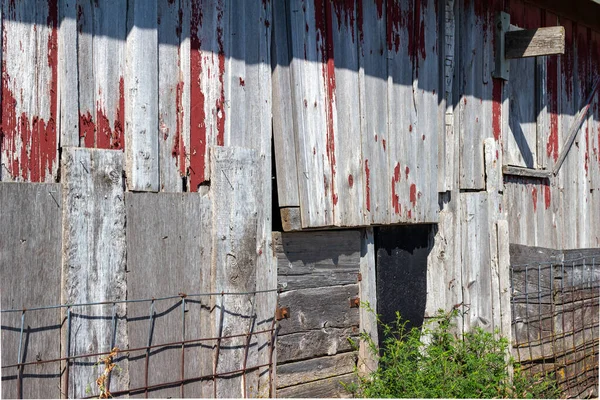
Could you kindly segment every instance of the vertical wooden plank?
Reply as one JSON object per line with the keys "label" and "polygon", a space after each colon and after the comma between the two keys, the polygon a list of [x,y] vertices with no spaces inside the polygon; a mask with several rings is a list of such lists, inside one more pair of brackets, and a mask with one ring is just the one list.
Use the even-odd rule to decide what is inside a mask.
{"label": "vertical wooden plank", "polygon": [[359,34],[359,93],[361,125],[361,137],[364,195],[363,213],[366,217],[365,224],[386,224],[390,219],[390,204],[389,195],[391,191],[388,157],[389,136],[387,87],[388,83],[388,64],[387,60],[388,48],[386,42],[387,10],[383,3],[371,0],[358,0],[357,21],[357,27]]}
{"label": "vertical wooden plank", "polygon": [[461,194],[462,210],[461,209],[462,237],[469,240],[463,240],[462,258],[463,272],[463,287],[464,303],[468,311],[464,318],[464,330],[468,331],[476,327],[480,327],[485,330],[490,330],[492,326],[491,291],[490,236],[488,221],[489,214],[487,192],[466,192]]}
{"label": "vertical wooden plank", "polygon": [[489,256],[490,254],[490,296],[489,300],[491,308],[491,331],[499,330],[501,325],[501,312],[500,295],[498,245],[498,235],[496,227],[496,222],[500,215],[501,196],[499,194],[501,173],[500,166],[496,157],[498,149],[496,141],[492,138],[488,138],[484,140],[484,156],[486,168],[486,188],[488,208]]}
{"label": "vertical wooden plank", "polygon": [[77,32],[77,0],[66,0],[59,3],[59,18],[60,24],[58,46],[59,58],[58,58],[60,105],[60,142],[61,146],[79,146],[79,120],[78,89]]}
{"label": "vertical wooden plank", "polygon": [[96,118],[95,89],[94,67],[93,63],[94,57],[93,51],[94,25],[94,14],[95,6],[93,2],[79,0],[76,5],[77,9],[77,34],[76,45],[77,67],[77,94],[76,98],[78,102],[78,140],[76,144],[82,147],[94,148],[96,145]]}
{"label": "vertical wooden plank", "polygon": [[186,150],[184,137],[186,133],[183,129],[183,118],[187,113],[183,107],[182,100],[183,92],[185,91],[181,61],[181,37],[183,21],[183,9],[184,5],[182,1],[161,0],[158,4],[158,103],[160,186],[160,191],[171,192],[181,192],[184,188],[184,178],[186,174]]}
{"label": "vertical wooden plank", "polygon": [[[360,325],[360,331],[368,334],[375,344],[379,343],[376,311],[377,309],[377,296],[375,270],[375,248],[374,243],[373,228],[366,228],[361,234],[361,249],[360,268],[359,295],[361,302],[365,302],[369,304],[370,310],[362,306],[359,311]],[[365,342],[361,340],[359,351],[359,359],[358,363],[359,369],[363,374],[368,374],[377,370],[377,361]]]}
{"label": "vertical wooden plank", "polygon": [[[258,232],[258,214],[262,206],[260,165],[257,151],[249,149],[224,147],[212,147],[211,154],[213,217],[212,281],[214,292],[245,292],[254,291],[257,286],[256,270],[257,266],[257,252],[256,243]],[[215,329],[222,336],[245,334],[256,324],[256,297],[252,295],[218,296],[213,322]],[[215,359],[216,373],[223,373],[243,368],[246,337],[222,339]],[[220,397],[242,397],[244,393],[242,375],[228,375],[215,379],[215,396]],[[250,354],[259,350],[253,345],[249,350]],[[256,343],[255,336],[250,343]]]}
{"label": "vertical wooden plank", "polygon": [[54,182],[57,175],[58,159],[58,134],[56,125],[59,121],[58,106],[58,2],[2,2],[2,12],[4,16],[3,27],[2,90],[2,148],[0,152],[0,161],[2,165],[2,181]]}
{"label": "vertical wooden plank", "polygon": [[442,184],[438,184],[440,192],[454,189],[455,176],[457,167],[454,164],[456,158],[455,154],[454,117],[454,88],[456,84],[454,80],[454,71],[456,62],[455,45],[457,37],[456,30],[456,23],[455,8],[456,4],[454,0],[445,0],[443,12],[444,12],[442,25],[444,29],[444,36],[443,45],[440,53],[443,57],[444,80],[443,81],[444,97],[441,103],[445,105],[444,116],[444,134],[439,139],[439,154],[438,158],[439,167],[443,172],[439,178],[444,180]]}
{"label": "vertical wooden plank", "polygon": [[[0,224],[4,232],[0,241],[0,273],[2,277],[2,291],[0,297],[3,309],[20,309],[60,304],[60,275],[57,271],[61,261],[61,186],[57,184],[0,183]],[[34,362],[38,359],[47,360],[60,358],[60,309],[26,312],[24,322],[25,328],[21,345],[22,362]],[[60,397],[60,367],[59,362],[22,367],[22,393],[24,398]],[[2,313],[2,344],[1,361],[3,366],[18,363],[21,313],[17,313]],[[18,373],[16,368],[2,369],[2,397],[7,398],[17,398],[17,385]]]}
{"label": "vertical wooden plank", "polygon": [[394,0],[387,3],[386,17],[387,21],[388,71],[388,115],[390,127],[389,138],[389,166],[388,171],[391,184],[391,192],[390,223],[413,221],[412,208],[417,202],[417,156],[416,145],[421,139],[417,131],[417,114],[416,101],[413,84],[414,75],[414,57],[418,43],[416,39],[413,24],[409,24],[402,21],[413,21],[415,17],[414,0]]}
{"label": "vertical wooden plank", "polygon": [[[168,193],[155,194],[141,193],[127,193],[127,233],[128,299],[145,299],[184,294],[210,293],[210,252],[202,246],[210,235],[212,221],[208,197],[195,193],[180,194]],[[186,345],[182,372],[182,346],[159,347],[149,356],[149,385],[159,384],[212,374],[212,348],[215,343],[204,342]],[[181,299],[173,299],[165,301],[155,301],[156,312],[151,340],[153,345],[175,342],[182,339],[183,328]],[[185,301],[185,340],[214,337],[208,318],[210,311],[210,297],[187,297]],[[130,348],[138,348],[148,345],[149,302],[130,304],[128,308],[128,328]],[[201,386],[210,380],[189,383],[184,386],[176,385],[149,392],[150,397],[202,397]],[[145,360],[143,351],[130,355],[130,388],[144,387]]]}
{"label": "vertical wooden plank", "polygon": [[[82,149],[65,147],[62,154],[63,200],[63,251],[62,304],[69,304],[122,300],[126,299],[125,242],[125,208],[122,176],[123,164],[123,154],[119,151]],[[115,346],[124,349],[128,346],[126,326],[122,322],[126,309],[125,304],[119,304],[115,307],[119,317],[116,334],[112,332],[111,318],[113,309],[111,305],[78,307],[72,309],[73,313],[70,342],[72,355],[110,351],[112,335],[116,335]],[[102,365],[94,364],[96,360],[84,360],[71,366],[69,394],[75,397],[89,396],[90,387],[93,395],[97,392],[95,381],[104,369]],[[111,390],[126,390],[129,381],[127,361],[120,361],[120,370],[113,373]]]}
{"label": "vertical wooden plank", "polygon": [[498,258],[499,283],[500,311],[500,332],[502,337],[508,339],[508,343],[512,343],[512,334],[511,295],[510,270],[509,235],[509,226],[506,220],[497,220]]}
{"label": "vertical wooden plank", "polygon": [[493,80],[490,75],[493,68],[490,64],[490,54],[493,50],[492,42],[493,30],[493,11],[479,2],[462,1],[459,7],[461,12],[459,58],[460,91],[461,95],[459,104],[461,151],[462,156],[460,160],[460,189],[485,189],[484,171],[483,138],[493,135],[491,105]]}
{"label": "vertical wooden plank", "polygon": [[333,200],[331,187],[333,180],[334,157],[333,138],[328,125],[328,111],[333,112],[334,99],[328,97],[326,89],[331,87],[328,81],[328,59],[333,64],[332,54],[328,56],[325,5],[322,0],[312,0],[306,1],[292,0],[289,7],[291,34],[292,62],[291,66],[294,85],[292,108],[296,111],[294,118],[294,129],[297,139],[297,148],[298,176],[302,227],[333,225]]}
{"label": "vertical wooden plank", "polygon": [[[335,100],[331,114],[331,119],[327,122],[334,125],[328,141],[333,148],[329,150],[334,152],[332,163],[332,170],[335,183],[332,187],[334,214],[334,224],[338,226],[359,226],[365,224],[365,216],[363,212],[364,202],[364,192],[361,148],[356,144],[360,142],[361,126],[358,73],[359,69],[358,54],[359,33],[357,23],[357,6],[355,0],[345,2],[334,2],[331,11],[331,17],[327,11],[325,16],[331,19],[331,28],[328,20],[327,27],[333,31],[328,37],[332,42],[327,44],[333,49],[332,59],[327,60],[329,78],[328,89],[332,86],[331,95]],[[329,68],[333,63],[333,71]]]}
{"label": "vertical wooden plank", "polygon": [[127,38],[126,87],[126,105],[125,109],[126,125],[126,158],[127,186],[129,190],[144,191],[159,191],[158,114],[158,54],[157,3],[147,3],[139,0],[131,1],[128,6],[128,14],[130,30]]}
{"label": "vertical wooden plank", "polygon": [[225,125],[227,118],[225,106],[225,69],[226,59],[224,45],[228,17],[225,13],[225,0],[214,0],[203,2],[199,0],[191,0],[190,45],[190,139],[190,166],[189,170],[191,191],[197,191],[200,184],[210,179],[209,147],[213,145],[224,145]]}
{"label": "vertical wooden plank", "polygon": [[443,134],[439,102],[441,94],[439,63],[438,32],[438,7],[437,0],[420,0],[415,3],[415,30],[414,35],[418,37],[418,43],[415,50],[415,75],[413,81],[413,90],[417,112],[417,153],[420,157],[418,159],[415,172],[418,177],[416,184],[416,197],[413,203],[413,217],[420,222],[436,222],[438,210],[438,187],[437,183],[439,171],[438,164],[438,136]]}
{"label": "vertical wooden plank", "polygon": [[[94,78],[96,147],[106,149],[123,149],[125,138],[125,50],[127,34],[127,3],[119,0],[107,0],[93,5],[93,72]],[[142,64],[150,65],[157,60],[155,51],[144,53],[144,57],[132,62],[141,64],[133,68],[140,68],[140,76],[144,75]],[[155,84],[148,93],[142,93],[143,102],[148,102],[157,96]],[[152,138],[157,125],[149,125],[144,128]],[[148,126],[153,126],[154,130],[150,131]],[[153,17],[156,20],[156,14],[152,13]],[[155,97],[143,98],[147,95]],[[149,86],[144,81],[142,85]],[[154,83],[155,75],[151,78]],[[147,46],[152,42],[143,44]],[[156,25],[152,26],[156,29]]]}
{"label": "vertical wooden plank", "polygon": [[272,79],[272,104],[274,151],[276,163],[278,197],[279,207],[299,207],[300,203],[298,191],[298,174],[296,158],[296,140],[293,127],[293,117],[291,68],[292,56],[290,45],[290,28],[288,16],[288,3],[275,1],[272,6],[273,20],[272,46],[273,50],[272,59],[273,70]]}

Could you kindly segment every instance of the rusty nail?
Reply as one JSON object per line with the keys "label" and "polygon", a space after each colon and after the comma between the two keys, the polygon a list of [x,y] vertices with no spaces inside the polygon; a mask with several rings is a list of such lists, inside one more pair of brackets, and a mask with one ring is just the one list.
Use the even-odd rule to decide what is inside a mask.
{"label": "rusty nail", "polygon": [[359,297],[355,297],[355,298],[350,299],[350,308],[358,308],[360,305],[360,299]]}
{"label": "rusty nail", "polygon": [[289,307],[283,307],[279,308],[279,306],[276,311],[276,318],[278,321],[284,319],[288,319],[290,316]]}
{"label": "rusty nail", "polygon": [[362,281],[362,274],[359,272],[357,275],[357,281],[360,282]]}

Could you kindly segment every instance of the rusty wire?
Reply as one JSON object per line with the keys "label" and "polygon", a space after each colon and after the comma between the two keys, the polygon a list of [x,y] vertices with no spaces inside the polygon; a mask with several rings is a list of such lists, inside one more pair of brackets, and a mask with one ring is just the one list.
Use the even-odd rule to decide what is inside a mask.
{"label": "rusty wire", "polygon": [[597,348],[600,343],[598,319],[591,317],[600,311],[600,266],[599,257],[580,257],[566,261],[553,261],[515,265],[510,265],[511,301],[513,336],[512,348],[516,359],[528,373],[549,373],[554,376],[563,397],[598,396],[598,357]]}
{"label": "rusty wire", "polygon": [[[34,307],[30,308],[0,310],[3,314],[21,312],[21,321],[17,362],[13,364],[0,366],[2,370],[16,367],[18,372],[17,381],[17,398],[23,398],[22,383],[22,371],[25,366],[41,365],[50,363],[65,362],[64,380],[62,384],[64,388],[63,395],[68,398],[69,394],[69,377],[70,365],[72,361],[85,358],[110,357],[111,362],[119,354],[128,354],[136,352],[146,352],[144,378],[144,386],[136,388],[112,392],[110,391],[110,369],[103,377],[102,382],[107,393],[111,396],[115,396],[134,393],[144,393],[148,398],[148,392],[165,387],[180,386],[180,394],[183,398],[185,394],[184,388],[185,384],[202,380],[213,379],[216,392],[216,378],[236,374],[242,374],[244,385],[244,397],[248,395],[245,383],[246,379],[246,373],[264,367],[269,367],[269,385],[271,390],[274,369],[272,356],[276,338],[277,328],[276,315],[280,289],[271,289],[246,292],[224,292],[189,294],[181,293],[176,296],[168,296],[157,298],[95,302]],[[27,312],[56,309],[66,308],[66,340],[65,353],[63,357],[46,360],[39,360],[24,363],[22,350],[25,316]],[[111,327],[111,351],[99,352],[71,355],[71,324],[73,307],[112,305]],[[273,311],[271,328],[255,331],[252,324],[247,332],[239,334],[222,336],[222,331],[224,314],[224,296],[253,295],[256,302],[256,293],[270,293],[277,292],[276,307]],[[115,346],[117,321],[118,317],[116,306],[122,303],[150,302],[148,336],[147,346],[125,349],[120,349]],[[220,296],[220,320],[218,336],[186,339],[185,318],[186,297]],[[181,340],[166,343],[152,344],[152,331],[155,312],[155,302],[175,299],[181,298],[182,335]],[[181,345],[181,374],[179,380],[149,385],[149,367],[150,349]],[[213,365],[213,373],[206,375],[190,378],[185,378],[185,347],[190,344],[199,343],[208,341],[215,341],[217,345]],[[235,371],[217,372],[217,366],[221,341],[234,338],[245,338],[245,349],[243,367]],[[248,352],[252,336],[270,334],[268,362],[260,365],[247,366]]]}

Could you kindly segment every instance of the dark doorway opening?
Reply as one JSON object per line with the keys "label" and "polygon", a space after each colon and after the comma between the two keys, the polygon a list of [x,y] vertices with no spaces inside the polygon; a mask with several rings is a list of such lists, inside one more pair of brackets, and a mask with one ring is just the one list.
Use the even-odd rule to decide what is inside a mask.
{"label": "dark doorway opening", "polygon": [[[405,327],[409,329],[423,326],[427,292],[427,259],[433,246],[434,229],[435,225],[429,224],[421,225],[401,225],[375,228],[376,271],[377,311],[383,322],[389,325],[396,321],[396,310],[400,313],[402,320],[407,321]],[[379,332],[380,344],[384,336],[380,327]]]}

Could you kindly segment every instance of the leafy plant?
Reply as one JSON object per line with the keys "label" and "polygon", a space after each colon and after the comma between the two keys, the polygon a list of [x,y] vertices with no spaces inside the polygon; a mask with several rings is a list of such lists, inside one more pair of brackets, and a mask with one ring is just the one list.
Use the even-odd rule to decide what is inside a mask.
{"label": "leafy plant", "polygon": [[[558,397],[559,393],[554,379],[550,376],[527,376],[510,358],[507,362],[508,341],[495,333],[486,332],[479,328],[461,335],[454,334],[452,320],[459,315],[459,310],[455,309],[448,313],[441,311],[421,328],[405,329],[406,323],[397,312],[395,324],[390,325],[384,324],[377,318],[384,335],[383,345],[379,349],[369,335],[363,332],[360,339],[366,342],[370,350],[378,361],[378,369],[365,376],[357,373],[357,383],[348,387],[356,396],[371,398],[537,398]],[[510,371],[513,367],[512,378]]]}

